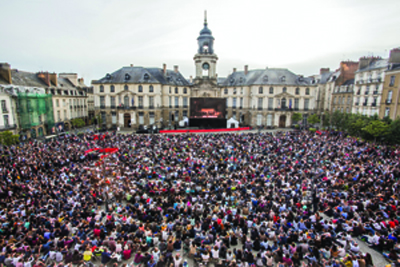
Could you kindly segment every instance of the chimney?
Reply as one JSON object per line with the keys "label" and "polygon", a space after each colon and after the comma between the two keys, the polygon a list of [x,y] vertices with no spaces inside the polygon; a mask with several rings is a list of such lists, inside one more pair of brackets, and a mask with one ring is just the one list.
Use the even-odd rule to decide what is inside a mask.
{"label": "chimney", "polygon": [[12,80],[11,71],[10,65],[7,63],[0,63],[0,77],[2,77],[7,83],[12,84]]}
{"label": "chimney", "polygon": [[178,65],[174,65],[174,72],[177,73],[179,72],[178,67]]}
{"label": "chimney", "polygon": [[189,79],[190,83],[194,82],[193,81],[193,77],[191,75]]}
{"label": "chimney", "polygon": [[37,75],[47,86],[51,86],[50,81],[50,74],[47,72],[41,72]]}
{"label": "chimney", "polygon": [[236,68],[233,68],[233,73],[237,72],[236,71]]}
{"label": "chimney", "polygon": [[58,87],[58,83],[57,74],[55,73],[51,73],[50,75],[49,73],[50,82],[56,87]]}
{"label": "chimney", "polygon": [[395,48],[390,51],[389,59],[389,63],[400,63],[400,48]]}
{"label": "chimney", "polygon": [[320,75],[321,75],[325,73],[329,73],[330,72],[330,68],[320,68]]}
{"label": "chimney", "polygon": [[130,67],[134,67],[134,65],[132,64],[130,64]]}
{"label": "chimney", "polygon": [[163,67],[163,74],[165,75],[166,74],[166,70],[167,66],[164,62]]}
{"label": "chimney", "polygon": [[247,75],[248,73],[248,65],[245,65],[244,68],[244,74]]}

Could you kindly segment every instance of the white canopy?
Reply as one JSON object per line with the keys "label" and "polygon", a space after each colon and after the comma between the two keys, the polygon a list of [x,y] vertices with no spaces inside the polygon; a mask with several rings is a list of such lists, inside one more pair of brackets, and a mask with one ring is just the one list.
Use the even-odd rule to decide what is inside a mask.
{"label": "white canopy", "polygon": [[179,121],[179,127],[184,127],[189,125],[189,119],[187,117],[183,117],[183,120]]}
{"label": "white canopy", "polygon": [[239,122],[232,117],[232,119],[231,117],[228,121],[227,119],[227,128],[238,128],[239,126]]}

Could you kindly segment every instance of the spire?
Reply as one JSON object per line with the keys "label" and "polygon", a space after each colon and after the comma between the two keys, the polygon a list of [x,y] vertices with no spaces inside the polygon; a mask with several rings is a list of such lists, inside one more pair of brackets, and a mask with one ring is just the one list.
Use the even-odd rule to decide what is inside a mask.
{"label": "spire", "polygon": [[204,26],[207,26],[207,12],[205,9],[204,16]]}

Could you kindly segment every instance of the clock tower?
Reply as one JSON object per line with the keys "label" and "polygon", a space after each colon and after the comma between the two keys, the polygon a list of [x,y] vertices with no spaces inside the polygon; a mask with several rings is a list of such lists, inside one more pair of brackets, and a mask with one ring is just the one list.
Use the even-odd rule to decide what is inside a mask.
{"label": "clock tower", "polygon": [[206,81],[216,84],[217,80],[216,69],[216,65],[218,58],[214,52],[213,41],[214,43],[214,38],[211,31],[208,27],[207,19],[207,15],[205,11],[204,28],[200,32],[198,39],[197,37],[198,45],[198,49],[197,53],[194,57],[195,64],[196,68],[196,75],[194,81],[195,85],[196,84],[202,83]]}

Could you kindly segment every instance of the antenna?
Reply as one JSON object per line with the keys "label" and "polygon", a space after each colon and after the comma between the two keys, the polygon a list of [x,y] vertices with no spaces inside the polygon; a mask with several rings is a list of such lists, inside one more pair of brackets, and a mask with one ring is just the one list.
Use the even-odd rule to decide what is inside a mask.
{"label": "antenna", "polygon": [[205,9],[204,14],[204,24],[206,27],[207,23],[207,12]]}

